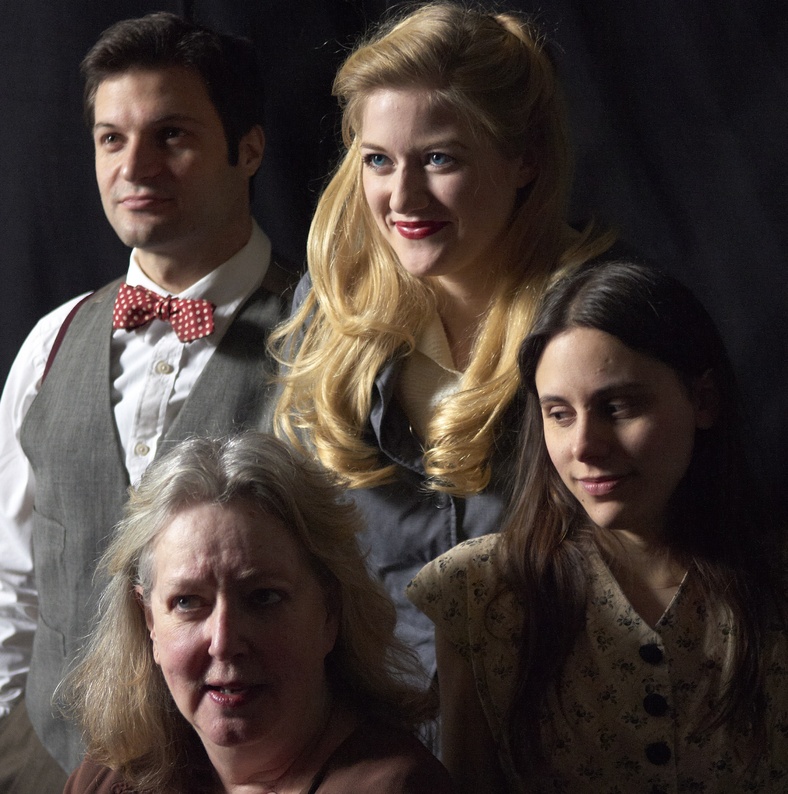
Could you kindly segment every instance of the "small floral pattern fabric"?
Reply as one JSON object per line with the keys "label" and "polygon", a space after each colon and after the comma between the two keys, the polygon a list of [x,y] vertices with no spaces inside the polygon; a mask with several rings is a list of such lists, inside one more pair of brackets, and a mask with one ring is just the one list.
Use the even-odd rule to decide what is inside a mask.
{"label": "small floral pattern fabric", "polygon": [[[585,631],[578,638],[557,688],[549,694],[541,719],[543,743],[552,767],[547,775],[521,786],[513,782],[512,790],[556,794],[642,794],[788,792],[788,630],[776,625],[768,634],[767,739],[764,755],[753,765],[754,740],[735,725],[704,733],[702,723],[719,696],[731,662],[733,628],[726,609],[709,604],[696,587],[690,570],[662,618],[653,629],[635,612],[600,556],[593,549],[588,556],[589,593]],[[504,589],[495,571],[498,536],[490,535],[465,542],[428,564],[408,587],[407,597],[439,627],[473,667],[478,694],[493,734],[500,747],[517,668],[517,651],[523,608],[511,591]],[[502,750],[503,770],[515,781],[511,763]]]}

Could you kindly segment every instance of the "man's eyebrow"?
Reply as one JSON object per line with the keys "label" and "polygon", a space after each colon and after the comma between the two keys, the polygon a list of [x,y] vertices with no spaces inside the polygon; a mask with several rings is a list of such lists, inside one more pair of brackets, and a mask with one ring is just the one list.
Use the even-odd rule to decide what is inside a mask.
{"label": "man's eyebrow", "polygon": [[[150,120],[144,125],[147,127],[186,122],[202,126],[204,123],[200,119],[185,113],[167,114]],[[95,122],[93,129],[106,128],[117,128],[123,126],[115,122],[99,120]]]}

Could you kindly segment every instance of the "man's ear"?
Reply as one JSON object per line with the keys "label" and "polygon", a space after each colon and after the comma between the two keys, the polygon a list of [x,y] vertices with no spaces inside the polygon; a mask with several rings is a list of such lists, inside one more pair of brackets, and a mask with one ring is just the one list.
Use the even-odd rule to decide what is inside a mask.
{"label": "man's ear", "polygon": [[249,177],[253,176],[257,171],[261,164],[265,147],[265,137],[263,129],[260,125],[254,125],[246,134],[242,136],[239,142],[239,152],[238,163]]}
{"label": "man's ear", "polygon": [[714,378],[713,371],[709,369],[693,383],[693,400],[695,408],[695,423],[697,429],[709,429],[716,423],[721,409],[719,392]]}

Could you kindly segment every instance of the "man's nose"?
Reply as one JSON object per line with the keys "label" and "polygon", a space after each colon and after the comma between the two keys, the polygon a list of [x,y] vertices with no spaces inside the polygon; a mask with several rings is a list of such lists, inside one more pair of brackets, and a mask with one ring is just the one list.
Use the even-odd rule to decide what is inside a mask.
{"label": "man's nose", "polygon": [[159,147],[154,142],[141,138],[135,138],[128,141],[123,153],[122,177],[129,182],[138,182],[154,176],[161,170],[162,162],[162,154]]}

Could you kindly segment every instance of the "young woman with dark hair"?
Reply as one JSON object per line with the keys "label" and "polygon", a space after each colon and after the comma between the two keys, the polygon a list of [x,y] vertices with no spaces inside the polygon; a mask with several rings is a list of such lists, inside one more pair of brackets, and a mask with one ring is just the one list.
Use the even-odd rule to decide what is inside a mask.
{"label": "young woman with dark hair", "polygon": [[526,398],[515,497],[501,534],[468,541],[427,566],[410,586],[409,596],[436,624],[445,762],[464,790],[561,791],[573,792],[773,791],[788,782],[788,672],[784,588],[776,538],[760,507],[745,460],[735,379],[719,333],[692,292],[665,273],[631,263],[606,263],[569,274],[548,293],[519,357]]}

